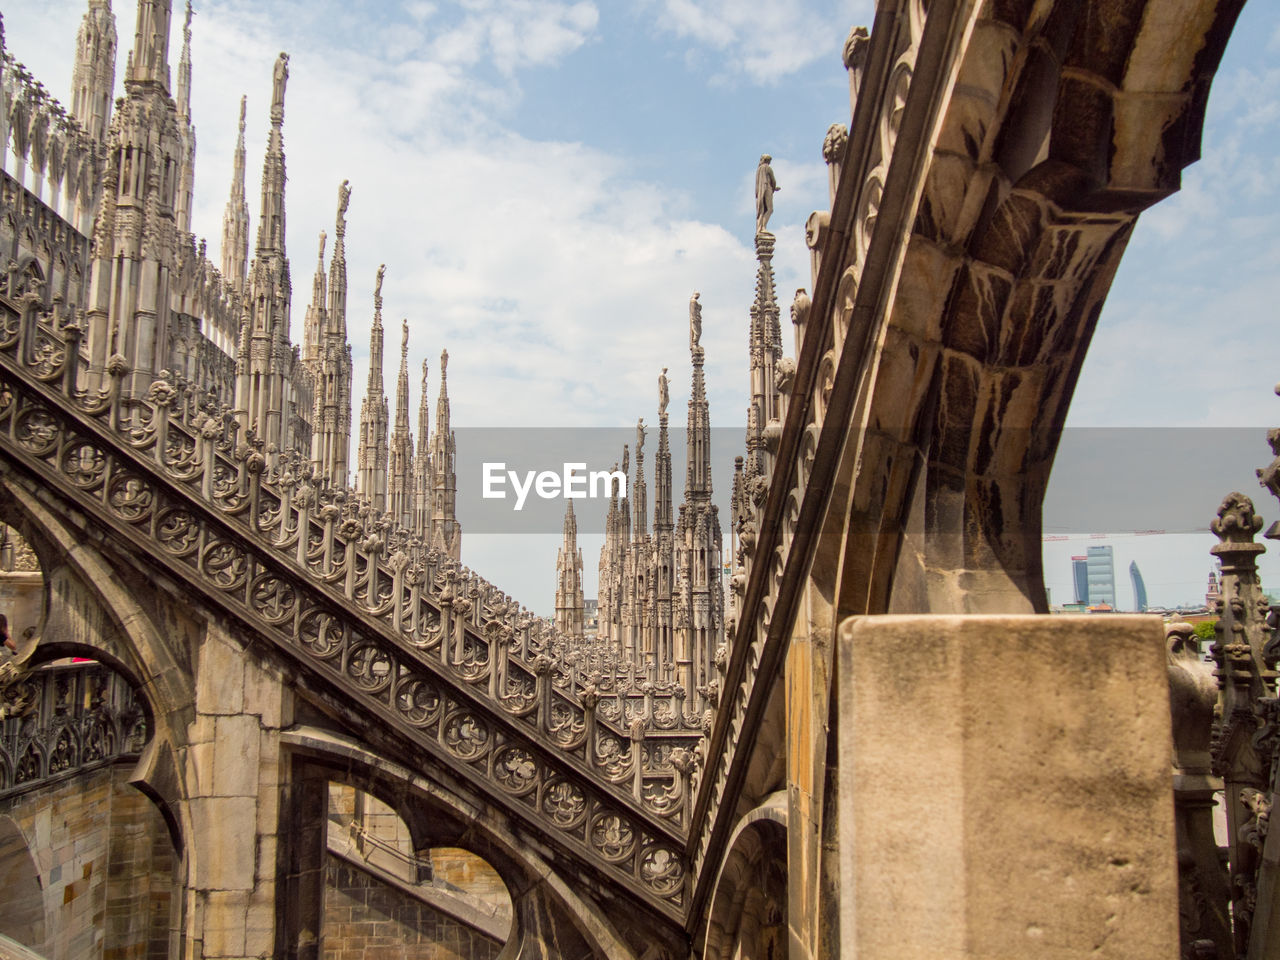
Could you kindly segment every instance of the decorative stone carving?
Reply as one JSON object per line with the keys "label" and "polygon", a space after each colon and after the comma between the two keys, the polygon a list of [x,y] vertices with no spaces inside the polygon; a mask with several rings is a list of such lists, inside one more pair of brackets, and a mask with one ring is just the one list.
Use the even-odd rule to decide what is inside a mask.
{"label": "decorative stone carving", "polygon": [[760,159],[756,174],[755,186],[756,208],[756,234],[763,234],[767,232],[768,222],[772,214],[774,205],[773,194],[779,190],[771,165],[771,156],[765,153]]}

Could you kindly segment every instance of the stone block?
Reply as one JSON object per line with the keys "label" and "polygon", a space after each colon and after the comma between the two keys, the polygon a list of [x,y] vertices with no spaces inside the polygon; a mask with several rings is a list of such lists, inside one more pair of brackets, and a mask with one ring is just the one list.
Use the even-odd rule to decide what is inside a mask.
{"label": "stone block", "polygon": [[196,706],[199,713],[218,715],[240,714],[244,708],[243,698],[244,678],[243,653],[218,624],[211,622],[205,639],[200,648],[197,672]]}
{"label": "stone block", "polygon": [[214,797],[192,799],[190,803],[193,831],[192,837],[194,878],[193,885],[197,890],[249,890],[254,884],[256,800],[252,797]]}
{"label": "stone block", "polygon": [[287,690],[277,672],[263,663],[256,661],[247,661],[244,666],[243,702],[245,711],[260,716],[263,727],[278,728],[285,726],[288,722],[285,718],[285,698],[291,696],[291,692]]}
{"label": "stone block", "polygon": [[202,917],[203,925],[203,956],[209,960],[215,958],[246,957],[246,894],[215,891],[207,895]]}
{"label": "stone block", "polygon": [[257,796],[259,790],[258,777],[259,772],[260,728],[257,718],[251,715],[219,716],[216,722],[216,734],[214,744],[214,774],[212,794],[216,796]]}
{"label": "stone block", "polygon": [[885,960],[1007,958],[1054,960],[1083,956],[1160,960],[1177,955],[1178,939],[1169,721],[1162,630],[1159,618],[1137,616],[920,616],[865,617],[848,620],[839,628],[839,760],[840,932],[843,954]]}
{"label": "stone block", "polygon": [[204,742],[192,742],[187,749],[187,759],[190,773],[194,775],[193,795],[211,795],[214,788],[214,741],[211,739]]}

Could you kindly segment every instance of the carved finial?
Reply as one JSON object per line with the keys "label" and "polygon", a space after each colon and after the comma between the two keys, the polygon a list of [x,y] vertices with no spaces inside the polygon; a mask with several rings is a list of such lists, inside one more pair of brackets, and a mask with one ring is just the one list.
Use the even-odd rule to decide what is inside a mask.
{"label": "carved finial", "polygon": [[865,64],[866,56],[869,43],[869,36],[868,29],[864,26],[855,26],[851,31],[844,44],[842,57],[844,65],[847,70],[861,69]]}
{"label": "carved finial", "polygon": [[1224,544],[1229,542],[1234,543],[1250,542],[1263,524],[1262,518],[1255,514],[1252,500],[1241,493],[1233,492],[1224,499],[1218,510],[1217,515],[1211,522],[1211,530]]}
{"label": "carved finial", "polygon": [[243,141],[245,131],[247,96],[242,95],[240,107],[239,126],[239,133],[241,141]]}
{"label": "carved finial", "polygon": [[323,262],[327,238],[327,233],[322,229],[319,234],[319,244],[318,259]]}
{"label": "carved finial", "polygon": [[791,319],[794,325],[802,326],[807,320],[811,305],[811,301],[805,289],[803,288],[797,288],[791,307]]}
{"label": "carved finial", "polygon": [[843,123],[834,123],[828,128],[823,145],[823,154],[824,160],[829,166],[841,162],[848,139],[848,129]]}

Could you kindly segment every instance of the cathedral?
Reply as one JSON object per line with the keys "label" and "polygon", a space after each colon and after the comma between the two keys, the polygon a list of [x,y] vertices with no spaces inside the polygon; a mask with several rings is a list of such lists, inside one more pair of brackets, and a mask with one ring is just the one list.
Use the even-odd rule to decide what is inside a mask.
{"label": "cathedral", "polygon": [[[190,230],[197,135],[191,118],[191,3],[186,4],[175,82],[169,67],[170,4],[142,2],[124,76],[124,96],[113,103],[118,35],[109,0],[92,0],[77,33],[70,111],[53,100],[16,62],[4,72],[5,136],[17,161],[10,190],[25,186],[43,208],[24,210],[25,229],[12,217],[3,226],[13,271],[49,286],[60,309],[83,326],[90,386],[108,383],[113,365],[127,365],[125,394],[144,397],[157,379],[187,384],[220,404],[234,418],[243,442],[259,449],[273,466],[283,461],[321,488],[352,491],[408,538],[457,560],[462,548],[457,519],[454,449],[443,354],[434,433],[429,431],[424,362],[417,451],[408,416],[408,324],[405,320],[394,424],[390,421],[383,384],[382,269],[374,290],[370,374],[352,471],[352,353],[347,331],[346,215],[352,192],[347,180],[338,187],[331,256],[325,265],[327,235],[321,232],[315,273],[298,346],[291,335],[292,279],[285,243],[286,219],[284,125],[289,59],[283,52],[275,61],[255,240],[246,194],[246,98],[241,97],[239,130],[217,264]],[[42,215],[58,218],[44,234],[36,228]]]}
{"label": "cathedral", "polygon": [[[578,508],[568,499],[554,572],[554,617],[538,616],[461,561],[457,459],[443,350],[431,422],[426,362],[418,383],[403,320],[393,408],[384,385],[383,267],[374,277],[368,389],[355,421],[346,246],[351,183],[339,183],[331,238],[323,231],[299,345],[292,342],[284,129],[290,57],[275,58],[257,223],[248,212],[244,99],[217,264],[191,231],[197,136],[191,114],[191,4],[183,12],[176,71],[170,71],[171,0],[138,0],[120,99],[112,101],[119,44],[110,0],[86,0],[67,108],[0,42],[0,877],[0,956],[55,960],[343,960],[383,956],[407,960],[866,960],[1271,958],[1280,942],[1280,834],[1267,829],[1280,784],[1279,607],[1270,605],[1257,574],[1263,519],[1243,492],[1227,493],[1212,519],[1217,640],[1204,652],[1192,626],[1145,615],[1050,615],[1041,550],[1044,493],[1073,392],[1114,274],[1140,213],[1180,189],[1182,170],[1198,159],[1207,96],[1242,0],[1110,0],[1019,2],[877,0],[874,29],[852,28],[831,68],[848,77],[848,112],[811,143],[827,169],[827,204],[804,222],[810,282],[791,296],[785,337],[774,269],[772,156],[761,154],[755,176],[755,295],[744,321],[748,405],[743,449],[713,450],[700,293],[689,298],[684,488],[677,503],[668,370],[658,375],[656,441],[641,416],[617,463],[627,482],[608,499],[596,606],[585,595]],[[713,498],[712,464],[734,460],[725,528]],[[1259,483],[1280,497],[1280,430]]]}

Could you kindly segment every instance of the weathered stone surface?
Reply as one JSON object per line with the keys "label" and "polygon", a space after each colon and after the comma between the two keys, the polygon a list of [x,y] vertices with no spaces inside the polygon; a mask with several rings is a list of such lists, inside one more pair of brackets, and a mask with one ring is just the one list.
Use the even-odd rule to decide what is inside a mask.
{"label": "weathered stone surface", "polygon": [[846,620],[840,629],[838,655],[842,725],[849,734],[840,739],[841,940],[851,955],[893,958],[1060,958],[1082,956],[1150,959],[1175,957],[1178,943],[1172,808],[1169,795],[1170,743],[1162,630],[1156,617],[887,616]]}
{"label": "weathered stone surface", "polygon": [[[174,853],[167,831],[152,802],[128,784],[128,766],[112,764],[0,801],[0,862],[5,886],[0,895],[0,929],[45,957],[166,957],[172,919]],[[13,869],[27,862],[31,870]]]}
{"label": "weathered stone surface", "polygon": [[190,800],[193,841],[196,848],[190,884],[198,890],[250,890],[254,887],[256,802],[254,797],[203,797]]}

